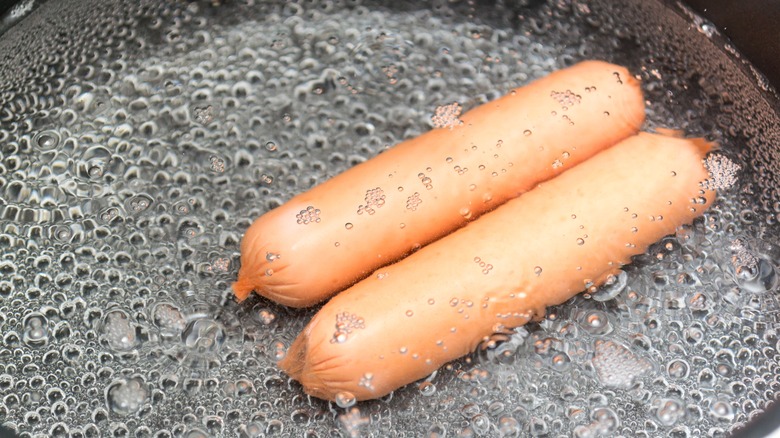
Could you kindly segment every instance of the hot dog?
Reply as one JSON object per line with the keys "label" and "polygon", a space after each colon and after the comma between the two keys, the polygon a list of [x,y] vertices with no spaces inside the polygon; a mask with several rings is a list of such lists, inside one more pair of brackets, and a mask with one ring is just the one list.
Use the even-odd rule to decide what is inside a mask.
{"label": "hot dog", "polygon": [[394,261],[464,225],[469,221],[583,161],[624,138],[637,132],[644,119],[644,104],[639,84],[624,68],[603,62],[588,61],[551,74],[496,100],[472,109],[450,126],[432,130],[416,138],[406,141],[294,198],[257,219],[246,232],[241,244],[241,267],[233,289],[238,300],[244,300],[253,290],[270,299],[288,306],[303,307],[319,303],[380,267]]}
{"label": "hot dog", "polygon": [[360,400],[375,398],[429,375],[444,364],[469,353],[490,336],[545,316],[545,307],[562,303],[581,291],[599,286],[652,244],[702,214],[716,195],[700,183],[709,177],[701,160],[710,147],[706,142],[641,132],[485,215],[475,221],[394,264],[386,266],[334,297],[320,310],[293,343],[279,365],[311,395],[332,401],[340,394]]}

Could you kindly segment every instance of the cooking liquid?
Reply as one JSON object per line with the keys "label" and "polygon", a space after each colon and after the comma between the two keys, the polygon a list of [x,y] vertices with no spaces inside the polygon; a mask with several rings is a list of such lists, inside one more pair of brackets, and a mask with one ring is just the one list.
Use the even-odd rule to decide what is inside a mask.
{"label": "cooking liquid", "polygon": [[[721,436],[758,413],[780,390],[777,271],[780,262],[777,104],[764,83],[706,23],[692,15],[643,1],[531,1],[528,5],[484,7],[471,2],[435,2],[426,9],[411,1],[383,5],[367,0],[280,2],[86,2],[65,0],[45,4],[0,37],[0,249],[0,422],[26,436],[366,436]],[[725,155],[742,168],[705,217],[655,245],[608,285],[549,310],[546,320],[500,335],[487,349],[445,367],[425,381],[401,389],[382,400],[339,406],[308,397],[274,365],[316,309],[293,311],[255,297],[239,307],[228,286],[236,278],[240,237],[252,220],[294,196],[401,141],[431,129],[437,109],[456,103],[466,110],[557,69],[591,57],[625,65],[641,78],[648,103],[647,129],[670,127],[718,141]]]}

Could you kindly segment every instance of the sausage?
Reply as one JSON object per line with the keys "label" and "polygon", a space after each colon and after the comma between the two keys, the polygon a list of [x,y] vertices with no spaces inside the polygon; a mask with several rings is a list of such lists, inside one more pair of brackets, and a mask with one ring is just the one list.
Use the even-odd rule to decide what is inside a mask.
{"label": "sausage", "polygon": [[257,219],[246,232],[241,244],[241,266],[233,290],[239,302],[253,291],[274,301],[291,307],[306,307],[320,302],[364,277],[377,268],[392,262],[464,225],[478,216],[515,197],[638,131],[644,120],[644,103],[639,84],[624,68],[603,62],[587,61],[557,72],[470,111],[450,126],[436,129],[404,142],[294,198]]}
{"label": "sausage", "polygon": [[709,176],[701,160],[711,146],[704,142],[641,132],[498,208],[475,221],[394,264],[386,266],[334,297],[319,311],[292,344],[278,366],[302,384],[307,393],[323,399],[362,400],[381,397],[402,386],[425,377],[443,365],[470,352],[494,335],[543,317],[547,306],[561,304],[583,290],[598,287],[651,245],[702,214],[716,195],[701,184]]}

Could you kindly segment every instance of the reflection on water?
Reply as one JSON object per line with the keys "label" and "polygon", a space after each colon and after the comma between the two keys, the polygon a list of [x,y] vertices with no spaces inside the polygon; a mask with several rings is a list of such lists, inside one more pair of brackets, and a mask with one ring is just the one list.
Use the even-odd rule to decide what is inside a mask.
{"label": "reflection on water", "polygon": [[[0,422],[25,435],[80,436],[403,436],[719,436],[759,412],[780,388],[776,271],[779,261],[777,170],[777,116],[713,40],[655,6],[638,2],[625,9],[602,1],[555,1],[484,8],[471,2],[435,2],[429,10],[402,1],[385,7],[368,0],[292,2],[64,2],[46,4],[0,38],[0,383]],[[309,398],[274,365],[314,311],[291,311],[255,297],[239,307],[228,289],[236,275],[240,237],[255,217],[391,145],[429,129],[437,107],[457,101],[465,110],[557,68],[591,56],[624,64],[641,77],[648,100],[648,127],[670,126],[720,141],[726,153],[746,169],[704,219],[657,244],[604,289],[551,310],[546,321],[519,330],[506,342],[442,369],[428,381],[402,389],[383,400],[342,407]],[[669,35],[658,35],[656,23],[664,23]]]}

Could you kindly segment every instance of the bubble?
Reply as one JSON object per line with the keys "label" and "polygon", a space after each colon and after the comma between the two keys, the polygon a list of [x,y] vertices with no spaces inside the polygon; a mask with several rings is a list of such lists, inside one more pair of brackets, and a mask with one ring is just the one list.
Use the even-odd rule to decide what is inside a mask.
{"label": "bubble", "polygon": [[196,107],[192,109],[195,122],[203,125],[207,125],[214,120],[215,113],[214,108],[210,105],[206,105],[208,106]]}
{"label": "bubble", "polygon": [[530,419],[528,426],[530,430],[530,434],[533,436],[544,436],[549,434],[549,427],[546,421],[542,418],[536,417],[535,416]]}
{"label": "bubble", "polygon": [[335,401],[338,406],[342,408],[347,408],[351,407],[355,405],[357,400],[353,394],[345,391],[336,394]]}
{"label": "bubble", "polygon": [[321,222],[320,213],[321,215],[321,210],[316,208],[312,206],[308,206],[306,209],[302,210],[296,215],[296,219],[298,224],[306,225]]}
{"label": "bubble", "polygon": [[73,230],[70,226],[62,225],[56,225],[50,228],[50,236],[55,240],[61,242],[68,242],[74,235]]}
{"label": "bubble", "polygon": [[717,378],[710,368],[705,368],[699,372],[698,377],[698,382],[700,386],[705,387],[711,387],[715,386]]}
{"label": "bubble", "polygon": [[612,326],[609,318],[606,313],[600,310],[593,309],[582,313],[580,320],[581,325],[586,332],[597,335],[602,335],[612,331]]}
{"label": "bubble", "polygon": [[23,323],[24,329],[22,339],[25,344],[31,347],[38,347],[48,345],[49,338],[48,321],[46,317],[39,313],[31,313],[26,316]]}
{"label": "bubble", "polygon": [[436,390],[436,387],[433,383],[425,381],[427,382],[423,382],[418,385],[418,389],[421,395],[425,397],[429,397],[435,394]]}
{"label": "bubble", "polygon": [[518,438],[522,436],[522,427],[518,420],[510,416],[501,416],[498,421],[498,431],[501,437],[516,437]]}
{"label": "bubble", "polygon": [[208,272],[226,272],[229,270],[230,262],[229,258],[216,258],[209,264],[208,264],[206,268]]}
{"label": "bubble", "polygon": [[432,180],[431,178],[427,176],[423,173],[418,173],[418,178],[423,185],[427,190],[431,190],[433,189]]}
{"label": "bubble", "polygon": [[279,420],[276,419],[269,421],[266,427],[265,432],[265,436],[274,436],[282,434],[284,430],[284,423]]}
{"label": "bubble", "polygon": [[224,172],[226,167],[224,159],[220,157],[216,156],[211,156],[210,159],[210,166],[211,170],[215,172],[220,173]]}
{"label": "bubble", "polygon": [[153,198],[151,196],[144,194],[139,194],[128,199],[125,203],[125,210],[133,214],[137,214],[142,212],[148,209],[152,206],[153,202]]}
{"label": "bubble", "polygon": [[484,436],[490,432],[491,428],[491,423],[490,419],[487,415],[483,414],[478,414],[471,418],[471,425],[475,433],[479,436]]}
{"label": "bubble", "polygon": [[538,266],[537,266],[535,267],[534,268],[534,274],[538,276],[543,272],[542,268]]}
{"label": "bubble", "polygon": [[730,422],[734,419],[735,413],[733,408],[731,404],[726,400],[720,400],[716,399],[711,403],[710,408],[710,414],[718,420],[723,421]]}
{"label": "bubble", "polygon": [[200,429],[196,428],[191,430],[185,435],[185,438],[207,438],[212,435]]}
{"label": "bubble", "polygon": [[136,332],[136,328],[129,315],[123,310],[115,309],[107,312],[102,321],[99,331],[102,341],[110,348],[117,351],[128,351],[134,349],[140,344],[140,340],[137,336]]}
{"label": "bubble", "polygon": [[374,389],[373,382],[373,377],[374,379],[373,373],[368,372],[363,374],[363,375],[360,379],[358,385],[367,389],[372,390]]}
{"label": "bubble", "polygon": [[675,399],[661,399],[658,403],[658,408],[656,412],[656,417],[661,424],[665,426],[671,426],[682,420],[685,416],[685,411],[684,407],[680,401]]}
{"label": "bubble", "polygon": [[697,344],[703,341],[705,337],[703,330],[699,327],[695,326],[687,327],[683,332],[683,336],[686,341],[692,344]]}
{"label": "bubble", "polygon": [[460,104],[456,102],[449,104],[436,107],[434,114],[431,119],[434,128],[447,128],[452,129],[456,126],[462,125],[464,123],[458,118],[462,112],[462,108]]}
{"label": "bubble", "polygon": [[762,293],[774,289],[778,283],[778,278],[774,267],[765,257],[758,257],[751,252],[743,241],[739,239],[735,239],[730,246],[732,254],[731,262],[735,270],[738,284],[748,291],[755,293]]}
{"label": "bubble", "polygon": [[607,436],[617,431],[620,426],[620,420],[617,414],[611,408],[595,408],[591,414],[591,418],[593,421],[592,425],[595,426],[595,430],[599,432],[599,434]]}
{"label": "bubble", "polygon": [[143,405],[149,401],[150,397],[150,391],[148,386],[140,377],[132,377],[134,378],[116,380],[107,386],[105,393],[105,399],[107,408],[113,413],[120,416],[129,416],[139,411]]}
{"label": "bubble", "polygon": [[152,314],[152,323],[160,329],[164,331],[168,331],[175,334],[181,333],[186,328],[186,322],[184,317],[179,308],[172,304],[166,303],[158,303],[153,307]]}
{"label": "bubble", "polygon": [[596,301],[602,302],[611,300],[618,296],[625,289],[628,282],[628,276],[626,272],[621,270],[617,275],[610,275],[603,285],[597,289],[595,293],[591,293],[591,298]]}
{"label": "bubble", "polygon": [[422,202],[419,192],[415,192],[415,193],[407,198],[406,203],[406,209],[412,211],[416,211]]}
{"label": "bubble", "polygon": [[[362,435],[361,430],[370,423],[370,418],[362,416],[360,410],[356,407],[352,407],[344,414],[339,415],[338,419],[343,429],[349,437],[357,437]],[[338,398],[337,403],[338,405]]]}
{"label": "bubble", "polygon": [[447,436],[447,428],[442,423],[437,422],[428,427],[426,434],[426,438],[443,438]]}
{"label": "bubble", "polygon": [[177,202],[173,207],[173,210],[176,214],[181,215],[186,215],[190,214],[192,210],[188,202],[183,201],[179,201],[181,202]]}
{"label": "bubble", "polygon": [[55,131],[49,130],[38,132],[32,139],[33,144],[42,150],[49,150],[54,149],[60,144],[61,140],[60,134]]}
{"label": "bubble", "polygon": [[261,304],[258,304],[253,308],[252,313],[253,319],[265,325],[271,324],[276,318],[276,314],[270,309],[266,307]]}
{"label": "bubble", "polygon": [[103,223],[112,223],[117,219],[121,217],[120,210],[115,207],[108,207],[98,214],[98,216]]}
{"label": "bubble", "polygon": [[330,343],[342,343],[346,342],[351,334],[356,330],[360,330],[365,328],[365,322],[362,317],[347,312],[343,312],[336,315],[335,330]]}
{"label": "bubble", "polygon": [[690,369],[689,363],[682,359],[674,359],[667,364],[667,373],[671,378],[676,379],[684,379],[688,377]]}
{"label": "bubble", "polygon": [[551,361],[553,369],[561,371],[568,369],[571,363],[571,358],[565,353],[561,352],[561,353],[556,354],[552,357]]}
{"label": "bubble", "polygon": [[226,334],[223,326],[219,323],[209,318],[198,318],[189,322],[182,333],[181,338],[184,346],[199,353],[214,353],[219,352],[222,348],[226,339]]}

